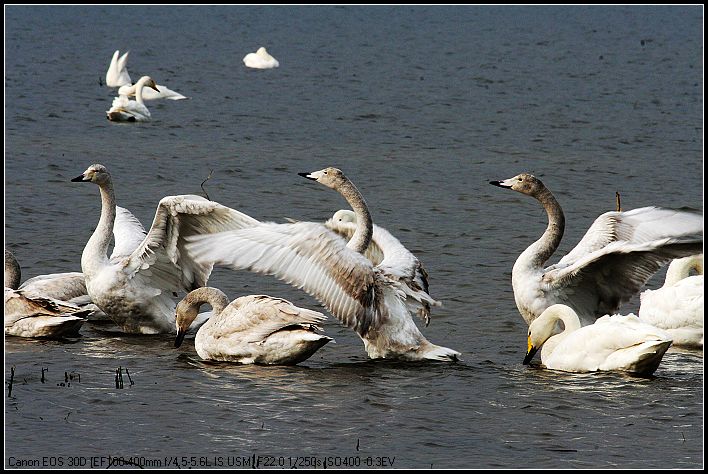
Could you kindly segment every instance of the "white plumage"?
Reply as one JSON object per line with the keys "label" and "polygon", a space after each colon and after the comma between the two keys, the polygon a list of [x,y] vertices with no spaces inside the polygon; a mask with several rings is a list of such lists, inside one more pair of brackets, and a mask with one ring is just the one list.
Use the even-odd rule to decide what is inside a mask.
{"label": "white plumage", "polygon": [[244,64],[249,68],[264,69],[276,68],[279,67],[279,62],[272,56],[268,53],[265,47],[261,47],[254,53],[248,53],[243,59]]}
{"label": "white plumage", "polygon": [[146,122],[151,120],[151,113],[145,105],[143,99],[143,92],[146,87],[158,90],[155,81],[148,76],[142,76],[135,86],[135,100],[130,100],[127,95],[120,95],[113,100],[111,108],[106,112],[108,120],[115,121],[142,122]]}
{"label": "white plumage", "polygon": [[[136,95],[137,89],[137,84],[133,84],[127,69],[127,60],[129,52],[125,53],[119,57],[119,50],[116,50],[113,56],[106,75],[106,86],[113,88],[118,88],[118,92],[119,96],[123,96],[132,97]],[[146,100],[166,99],[175,100],[187,99],[187,97],[170,89],[163,85],[157,85],[158,90],[146,89],[143,92],[143,99]]]}

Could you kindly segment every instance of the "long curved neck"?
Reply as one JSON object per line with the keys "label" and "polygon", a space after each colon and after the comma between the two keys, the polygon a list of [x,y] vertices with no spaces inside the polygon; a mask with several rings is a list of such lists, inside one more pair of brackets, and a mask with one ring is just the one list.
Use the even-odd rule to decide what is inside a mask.
{"label": "long curved neck", "polygon": [[[545,318],[545,332],[550,336],[545,342],[543,346],[543,351],[547,354],[552,353],[555,348],[566,336],[582,327],[580,319],[576,313],[570,308],[557,307],[547,311],[547,314],[542,314],[539,318]],[[560,333],[554,335],[557,320],[563,321],[564,329]]]}
{"label": "long curved neck", "polygon": [[530,266],[534,268],[540,268],[551,257],[558,247],[563,236],[565,225],[565,218],[561,207],[553,195],[548,189],[544,188],[539,193],[533,196],[543,205],[548,217],[548,225],[542,237],[526,249],[517,260],[526,262]]}
{"label": "long curved neck", "polygon": [[356,214],[356,229],[353,236],[347,244],[347,247],[359,253],[364,253],[371,241],[373,234],[373,222],[370,213],[362,195],[354,185],[349,181],[344,181],[337,189],[350,205]]}
{"label": "long curved neck", "polygon": [[224,292],[216,288],[210,287],[202,287],[192,291],[184,298],[183,303],[188,305],[191,307],[196,307],[195,316],[199,308],[203,304],[209,304],[212,308],[212,313],[214,316],[220,314],[228,306],[229,302],[228,298]]}
{"label": "long curved neck", "polygon": [[143,96],[143,89],[144,85],[147,81],[142,79],[135,84],[135,92],[136,102],[144,105]]}
{"label": "long curved neck", "polygon": [[116,215],[116,206],[114,193],[112,182],[109,181],[99,185],[102,206],[100,219],[94,232],[88,241],[82,254],[81,263],[83,273],[90,276],[96,273],[100,268],[108,263],[107,253],[112,237],[112,233]]}
{"label": "long curved neck", "polygon": [[676,259],[671,262],[667,271],[664,286],[667,287],[672,286],[690,275],[691,270],[695,270],[699,274],[703,274],[703,255],[697,255],[678,259]]}

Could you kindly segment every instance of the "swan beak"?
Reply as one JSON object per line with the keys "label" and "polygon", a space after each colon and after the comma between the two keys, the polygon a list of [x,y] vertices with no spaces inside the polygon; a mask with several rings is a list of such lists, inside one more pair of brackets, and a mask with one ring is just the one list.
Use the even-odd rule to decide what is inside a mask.
{"label": "swan beak", "polygon": [[183,341],[186,334],[186,330],[180,329],[179,329],[177,333],[177,334],[174,345],[175,348],[179,348],[181,345]]}
{"label": "swan beak", "polygon": [[151,85],[150,87],[155,90],[155,91],[160,92],[160,91],[156,85]]}
{"label": "swan beak", "polygon": [[526,355],[523,361],[523,365],[528,365],[531,361],[538,350],[538,348],[533,346],[530,336],[528,339],[528,347]]}
{"label": "swan beak", "polygon": [[489,184],[500,187],[505,188],[511,188],[511,185],[507,184],[506,181],[507,180],[501,181],[496,180],[494,181],[489,181]]}
{"label": "swan beak", "polygon": [[313,174],[310,173],[299,173],[297,174],[308,179],[317,181],[317,178],[311,175]]}
{"label": "swan beak", "polygon": [[81,175],[76,177],[72,179],[71,178],[71,182],[81,182],[85,181],[85,178],[83,174]]}

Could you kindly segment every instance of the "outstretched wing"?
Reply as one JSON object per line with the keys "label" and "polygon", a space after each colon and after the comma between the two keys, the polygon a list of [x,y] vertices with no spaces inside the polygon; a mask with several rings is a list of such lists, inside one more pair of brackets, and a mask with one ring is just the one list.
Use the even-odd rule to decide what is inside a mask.
{"label": "outstretched wing", "polygon": [[116,88],[128,85],[129,86],[132,82],[127,70],[127,60],[129,52],[124,53],[119,59],[119,50],[116,50],[113,56],[108,70],[106,74],[106,85],[112,88]]}
{"label": "outstretched wing", "polygon": [[138,219],[128,210],[116,205],[116,217],[114,223],[113,230],[115,245],[110,260],[127,256],[131,254],[144,240],[147,234],[144,228]]}

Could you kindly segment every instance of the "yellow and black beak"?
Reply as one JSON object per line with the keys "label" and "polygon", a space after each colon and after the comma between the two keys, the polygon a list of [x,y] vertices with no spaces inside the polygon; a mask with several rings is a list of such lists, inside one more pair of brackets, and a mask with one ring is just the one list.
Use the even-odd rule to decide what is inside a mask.
{"label": "yellow and black beak", "polygon": [[186,330],[179,329],[177,333],[177,334],[174,345],[175,348],[179,348],[181,345],[183,341],[186,334]]}
{"label": "yellow and black beak", "polygon": [[531,361],[538,350],[538,348],[533,346],[530,336],[529,335],[528,342],[527,352],[523,362],[524,365],[528,365]]}

